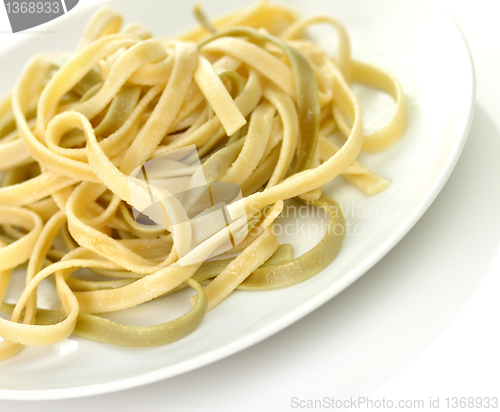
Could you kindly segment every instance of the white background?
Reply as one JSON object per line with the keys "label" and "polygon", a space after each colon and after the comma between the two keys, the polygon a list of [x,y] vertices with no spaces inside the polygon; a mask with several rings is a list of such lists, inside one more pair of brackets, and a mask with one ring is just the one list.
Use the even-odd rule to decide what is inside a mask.
{"label": "white background", "polygon": [[[498,76],[500,72],[500,26],[498,22],[500,1],[441,0],[460,26],[469,44],[476,68],[477,84],[477,105],[468,141],[454,172],[433,205],[405,238],[384,259],[352,286],[321,308],[289,328],[253,347],[216,363],[175,378],[123,392],[80,399],[36,402],[0,401],[0,410],[31,411],[143,410],[156,411],[294,411],[291,399],[304,400],[331,397],[338,399],[370,395],[372,399],[407,400],[424,400],[427,406],[430,398],[440,397],[440,410],[445,410],[446,397],[500,397],[500,252],[500,92]],[[11,35],[5,13],[0,9],[0,50],[26,34]],[[80,0],[89,3],[97,0]]]}

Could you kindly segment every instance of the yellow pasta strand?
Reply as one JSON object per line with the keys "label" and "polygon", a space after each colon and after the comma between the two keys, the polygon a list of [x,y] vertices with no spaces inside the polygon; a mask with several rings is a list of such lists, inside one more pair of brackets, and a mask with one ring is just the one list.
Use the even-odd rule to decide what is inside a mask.
{"label": "yellow pasta strand", "polygon": [[[388,188],[389,182],[356,160],[361,150],[378,151],[393,145],[403,135],[406,124],[404,93],[397,79],[383,70],[351,59],[351,49],[346,29],[337,20],[324,15],[301,18],[293,9],[263,0],[250,7],[211,19],[197,8],[201,26],[176,37],[156,38],[140,23],[122,27],[122,16],[109,6],[98,10],[91,18],[74,53],[39,54],[29,61],[9,94],[0,103],[0,304],[11,319],[0,317],[0,360],[12,357],[24,347],[57,343],[73,334],[98,342],[126,347],[162,346],[192,333],[215,306],[222,310],[243,291],[274,289],[305,281],[329,265],[340,251],[346,229],[340,206],[322,192],[322,186],[340,175],[370,196]],[[295,197],[327,212],[330,219],[325,237],[305,255],[294,257],[291,245],[280,245],[274,230],[286,201]],[[148,326],[131,326],[113,322],[99,315],[130,308],[155,299],[166,299],[188,285],[196,291],[191,310],[175,320]],[[359,82],[389,93],[396,102],[396,111],[386,126],[368,136],[363,134],[361,108],[349,83]],[[335,28],[338,52],[331,57],[307,37],[308,26],[326,23]],[[38,286],[48,280],[54,283],[60,306],[57,311],[39,307]],[[12,272],[27,262],[23,292],[15,299],[8,295],[9,284],[21,281]],[[347,138],[339,148],[328,137],[336,129]],[[100,277],[88,277],[88,270]]]}

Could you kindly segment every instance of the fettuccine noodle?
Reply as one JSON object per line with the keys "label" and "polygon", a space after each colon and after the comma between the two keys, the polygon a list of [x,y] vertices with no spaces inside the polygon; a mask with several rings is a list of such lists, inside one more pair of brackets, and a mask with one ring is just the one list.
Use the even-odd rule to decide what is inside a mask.
{"label": "fettuccine noodle", "polygon": [[[25,346],[54,344],[74,334],[101,342],[127,347],[161,346],[193,332],[208,312],[236,290],[276,289],[302,282],[324,269],[337,255],[344,239],[344,219],[339,206],[320,189],[339,175],[371,196],[387,188],[390,183],[357,161],[360,151],[379,151],[393,145],[405,131],[404,95],[398,80],[382,70],[351,59],[348,35],[341,24],[328,16],[300,18],[293,10],[264,0],[251,7],[210,21],[198,7],[195,11],[201,26],[175,38],[156,39],[139,23],[122,28],[122,17],[108,6],[95,12],[73,54],[56,53],[35,56],[27,65],[10,94],[0,103],[0,170],[3,176],[0,191],[0,304],[3,300],[15,269],[26,263],[25,287],[17,302],[1,304],[10,319],[0,318],[0,359],[10,358]],[[330,223],[320,244],[296,259],[289,244],[280,245],[273,226],[287,199],[295,198],[327,212]],[[189,286],[197,293],[191,298],[192,309],[177,319],[153,326],[129,326],[113,322],[100,314],[131,308]],[[154,186],[155,176],[147,177],[145,165],[164,156],[183,171],[170,171],[173,179],[190,172],[192,183],[201,169],[213,205],[192,219],[189,210],[195,210],[201,195],[196,186],[185,199],[187,210],[170,193]],[[393,97],[397,107],[387,125],[371,135],[363,134],[360,106],[349,84],[354,81],[380,89]],[[238,222],[219,228],[200,224],[215,207],[212,197],[217,183],[230,184],[240,189],[243,197],[225,208],[230,217],[239,216]],[[333,58],[307,37],[308,26],[325,22],[335,28],[338,46]],[[37,307],[37,287],[44,279],[53,280],[61,306],[57,311]],[[153,212],[145,211],[149,199],[163,208],[164,225],[148,226],[137,221],[137,210],[154,221]],[[183,150],[193,147],[201,162],[199,168],[184,166]],[[83,267],[99,275],[101,280],[87,280],[72,275]],[[335,131],[345,138],[339,147],[328,137]],[[231,244],[223,249],[225,232],[230,229]],[[144,183],[132,177],[137,171],[144,173]],[[139,201],[133,190],[146,194]],[[219,254],[219,260],[206,259]]]}

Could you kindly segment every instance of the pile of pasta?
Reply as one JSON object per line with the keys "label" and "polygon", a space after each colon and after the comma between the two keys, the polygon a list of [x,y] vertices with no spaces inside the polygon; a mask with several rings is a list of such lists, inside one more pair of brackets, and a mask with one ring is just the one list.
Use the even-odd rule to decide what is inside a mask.
{"label": "pile of pasta", "polygon": [[[180,339],[195,330],[207,313],[235,290],[262,290],[280,288],[301,282],[320,272],[337,256],[345,233],[334,228],[345,223],[339,205],[321,191],[321,187],[339,175],[370,195],[385,189],[389,183],[356,160],[360,151],[380,151],[394,144],[405,130],[404,96],[399,82],[392,75],[370,65],[351,59],[348,35],[340,23],[326,16],[300,18],[292,9],[263,0],[246,9],[236,11],[210,21],[200,9],[196,9],[199,27],[176,37],[156,39],[139,23],[122,27],[122,16],[107,6],[92,16],[74,53],[39,54],[29,62],[9,95],[0,102],[0,300],[4,316],[0,318],[0,360],[13,356],[25,346],[54,344],[74,334],[93,340],[126,347],[158,346]],[[216,259],[181,266],[176,245],[190,233],[175,233],[167,228],[150,228],[136,222],[129,187],[130,173],[152,159],[194,144],[207,182],[229,182],[240,186],[248,233],[242,241]],[[328,212],[329,226],[322,240],[310,251],[296,258],[290,245],[280,245],[273,226],[287,199],[295,198]],[[195,289],[191,310],[175,320],[151,326],[129,326],[110,321],[104,314],[129,308],[178,291],[186,286]],[[350,86],[355,81],[389,92],[397,104],[391,121],[372,135],[363,134],[360,106]],[[319,23],[329,24],[336,30],[337,52],[332,57],[308,38],[307,27]],[[52,281],[61,304],[59,311],[37,308],[37,287],[43,280]],[[17,302],[2,302],[13,275],[25,277],[25,287]],[[97,280],[73,275],[84,267],[99,276]],[[339,147],[329,137],[335,130],[345,137]],[[201,245],[215,247],[216,233]]]}

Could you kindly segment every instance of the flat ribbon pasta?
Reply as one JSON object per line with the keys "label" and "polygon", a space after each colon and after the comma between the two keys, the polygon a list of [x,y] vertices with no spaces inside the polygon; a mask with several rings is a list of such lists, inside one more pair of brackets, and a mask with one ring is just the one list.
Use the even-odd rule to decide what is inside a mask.
{"label": "flat ribbon pasta", "polygon": [[[253,6],[210,20],[198,6],[195,11],[201,26],[175,37],[157,38],[137,22],[122,29],[122,16],[110,7],[101,8],[91,18],[74,53],[39,54],[29,61],[10,93],[0,103],[0,307],[10,318],[0,317],[0,361],[13,356],[26,346],[53,344],[74,335],[100,342],[125,347],[162,346],[192,333],[215,306],[224,307],[226,299],[237,301],[239,293],[287,287],[303,282],[326,268],[340,252],[345,235],[345,222],[340,206],[321,190],[323,185],[340,175],[370,196],[388,188],[390,182],[358,161],[359,152],[384,150],[402,137],[406,124],[404,93],[397,79],[383,70],[352,59],[348,35],[341,23],[328,16],[301,17],[290,8],[260,1]],[[327,212],[328,224],[323,239],[304,255],[295,257],[290,244],[280,244],[276,231],[284,204],[292,197]],[[105,314],[165,299],[188,286],[197,293],[189,298],[193,308],[178,318],[155,325],[131,326],[110,321]],[[378,131],[364,135],[361,109],[350,83],[357,82],[385,91],[397,102],[392,119]],[[308,37],[307,27],[320,23],[330,24],[336,31],[337,53],[331,57]],[[53,282],[59,306],[44,308],[37,296],[41,282]],[[25,284],[21,295],[13,299],[7,291],[10,283]],[[27,262],[25,273],[19,267]]]}

